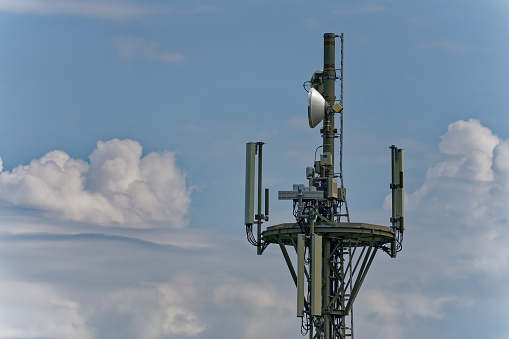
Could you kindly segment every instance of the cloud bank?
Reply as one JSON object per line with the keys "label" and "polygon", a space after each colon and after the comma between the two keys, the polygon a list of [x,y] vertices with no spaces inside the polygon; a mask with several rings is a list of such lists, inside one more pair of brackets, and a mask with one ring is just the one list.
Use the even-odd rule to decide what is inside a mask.
{"label": "cloud bank", "polygon": [[[0,289],[0,337],[24,337],[216,339],[230,337],[245,339],[257,338],[269,327],[273,336],[282,339],[298,337],[300,322],[295,316],[295,289],[278,248],[269,247],[262,257],[256,257],[243,238],[233,239],[211,229],[202,231],[211,247],[187,248],[129,240],[124,237],[74,235],[63,236],[32,234],[16,235],[0,234],[0,285],[7,289]],[[429,168],[420,188],[407,194],[407,227],[403,252],[394,261],[380,252],[371,268],[355,305],[355,336],[361,338],[381,337],[422,339],[432,337],[442,338],[473,337],[507,338],[509,334],[507,298],[509,294],[509,210],[509,141],[495,135],[478,121],[471,119],[451,123],[439,146],[442,159]],[[52,187],[57,192],[63,191],[61,182],[82,175],[82,191],[90,195],[97,194],[113,206],[119,192],[130,192],[133,182],[141,181],[153,186],[156,177],[165,182],[165,176],[143,170],[141,153],[141,146],[133,141],[112,140],[99,145],[90,157],[90,163],[69,158],[65,153],[54,151],[24,167],[0,174],[3,189],[4,173],[27,172],[44,183],[33,187]],[[168,167],[176,171],[175,177],[183,178],[171,158],[171,166],[149,166],[153,171],[168,172]],[[163,230],[168,238],[177,230]],[[164,159],[164,154],[153,154],[156,159]],[[188,191],[185,187],[179,191],[185,196]]]}
{"label": "cloud bank", "polygon": [[[372,267],[371,275],[376,277],[376,283],[367,285],[360,293],[359,303],[363,309],[357,319],[369,319],[361,331],[367,338],[377,333],[383,337],[402,338],[419,338],[419,327],[429,337],[453,337],[458,333],[468,333],[472,336],[482,336],[484,328],[498,328],[497,332],[509,334],[509,328],[504,319],[509,318],[509,308],[500,296],[509,294],[509,249],[506,245],[509,241],[509,150],[509,141],[496,135],[476,119],[457,121],[449,125],[439,144],[441,160],[429,168],[421,187],[406,197],[407,222],[404,249],[395,261]],[[483,328],[470,324],[469,314],[483,312]],[[390,200],[386,198],[385,207],[390,206]]]}
{"label": "cloud bank", "polygon": [[191,202],[190,195],[191,191],[186,185],[185,175],[176,167],[174,154],[169,152],[163,153],[150,153],[142,158],[142,147],[137,141],[115,139],[105,142],[99,141],[96,148],[91,154],[89,163],[79,159],[74,159],[64,152],[57,150],[52,151],[24,166],[20,165],[11,171],[0,172],[0,198],[15,205],[43,210],[48,216],[66,220],[91,223],[99,225],[112,226],[149,227],[158,223],[174,228],[184,227],[186,222],[185,218]]}
{"label": "cloud bank", "polygon": [[[253,252],[232,245],[222,251],[215,248],[195,250],[130,241],[126,238],[79,235],[72,236],[24,235],[7,236],[0,234],[0,328],[0,338],[74,338],[83,339],[102,338],[135,339],[209,339],[232,338],[255,339],[269,327],[275,338],[294,338],[299,331],[298,321],[294,316],[294,289],[279,288],[277,283],[253,272],[265,271],[264,275],[271,276],[283,272],[287,282],[292,284],[290,275],[283,271],[284,263],[271,257],[252,261]],[[217,246],[222,242],[209,231],[209,240]]]}

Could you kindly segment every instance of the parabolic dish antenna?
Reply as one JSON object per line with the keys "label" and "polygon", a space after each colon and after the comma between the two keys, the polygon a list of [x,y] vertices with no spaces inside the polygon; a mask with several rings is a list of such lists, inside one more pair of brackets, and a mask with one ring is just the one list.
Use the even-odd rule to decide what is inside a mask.
{"label": "parabolic dish antenna", "polygon": [[308,99],[308,114],[309,126],[312,128],[316,127],[324,118],[327,113],[331,109],[337,113],[341,112],[343,108],[339,103],[334,104],[332,107],[327,103],[322,95],[315,88],[311,88],[309,92]]}

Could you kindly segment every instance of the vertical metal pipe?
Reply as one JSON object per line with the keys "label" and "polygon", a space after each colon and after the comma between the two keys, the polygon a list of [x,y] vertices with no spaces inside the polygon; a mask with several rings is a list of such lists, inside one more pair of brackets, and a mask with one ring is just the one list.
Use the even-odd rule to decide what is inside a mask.
{"label": "vertical metal pipe", "polygon": [[[342,106],[344,105],[343,100],[343,52],[344,36],[342,32],[340,35],[340,92],[340,97],[339,101]],[[343,112],[341,112],[340,117],[340,157],[339,170],[341,183],[341,187],[344,188],[343,172],[342,168],[343,148]],[[346,204],[346,198],[345,200],[345,206]]]}
{"label": "vertical metal pipe", "polygon": [[258,213],[256,217],[257,221],[257,243],[258,245],[257,250],[257,254],[260,255],[262,254],[261,239],[261,235],[262,213],[262,148],[263,142],[257,142],[258,150]]}
{"label": "vertical metal pipe", "polygon": [[[339,75],[340,82],[340,104],[344,107],[343,97],[344,75],[344,33],[340,33],[340,77]],[[344,181],[342,164],[343,156],[343,136],[344,138],[343,129],[343,123],[344,111],[342,111],[340,115],[340,131],[339,135],[340,137],[340,154],[339,169],[341,185],[341,188],[344,188]],[[346,214],[347,222],[350,222],[349,210],[347,201],[345,196],[344,202],[345,210]]]}
{"label": "vertical metal pipe", "polygon": [[313,234],[314,232],[314,225],[315,213],[312,209],[309,213],[310,227],[310,233]]}
{"label": "vertical metal pipe", "polygon": [[[324,41],[323,58],[323,96],[328,104],[333,106],[336,99],[335,91],[336,71],[335,58],[336,60],[336,34],[332,33],[325,33],[323,36]],[[330,165],[325,168],[325,176],[330,177],[334,176],[334,165],[335,161],[334,154],[334,138],[335,134],[334,119],[334,114],[326,114],[323,124],[323,152],[331,155]],[[325,281],[325,285],[323,291],[323,307],[327,310],[329,305],[331,288],[330,283],[330,271],[328,264],[331,257],[330,248],[330,239],[326,239],[324,246],[323,257],[324,269],[322,274]],[[328,339],[332,338],[332,324],[330,323],[328,314],[323,314],[324,320],[324,339]],[[331,192],[327,192],[328,197]]]}
{"label": "vertical metal pipe", "polygon": [[269,210],[269,190],[267,187],[265,190],[265,216],[268,220]]}
{"label": "vertical metal pipe", "polygon": [[[323,95],[327,103],[332,106],[335,101],[335,82],[336,78],[335,63],[335,41],[336,35],[333,33],[324,33],[324,69],[323,80],[324,86]],[[326,171],[327,176],[334,176],[334,128],[334,114],[326,114],[323,126],[323,151],[331,154],[331,162]]]}
{"label": "vertical metal pipe", "polygon": [[298,256],[297,265],[298,265],[297,270],[297,317],[304,317],[305,302],[304,291],[305,283],[304,285],[305,271],[305,240],[306,242],[305,234],[299,234],[297,237],[297,258]]}
{"label": "vertical metal pipe", "polygon": [[[333,106],[335,101],[335,82],[336,78],[335,63],[335,41],[336,35],[333,33],[326,33],[324,36],[324,67],[323,82],[324,86],[323,95],[326,101],[329,105]],[[325,170],[325,176],[329,177],[334,175],[334,166],[335,162],[334,151],[335,127],[334,114],[326,114],[323,125],[323,152],[331,154],[331,161],[329,166]],[[330,300],[330,279],[329,268],[327,267],[323,272],[324,278],[326,283],[323,292],[324,307],[328,310],[328,303]],[[332,325],[329,320],[328,314],[324,314],[324,339],[331,339]],[[323,263],[328,266],[328,262],[331,256],[330,249],[330,239],[324,243],[326,244],[323,253]],[[329,191],[326,195],[329,196]]]}
{"label": "vertical metal pipe", "polygon": [[[341,275],[339,283],[339,292],[341,296],[340,301],[340,306],[341,310],[345,310],[345,293],[346,295],[345,286],[345,267],[344,262],[345,264],[344,255],[344,249],[343,242],[340,248],[339,247],[340,269],[340,273]],[[342,338],[346,338],[346,314],[343,314],[340,321],[342,326],[341,327],[341,334]]]}
{"label": "vertical metal pipe", "polygon": [[324,310],[323,317],[324,315],[324,339],[331,339],[331,335],[332,325],[330,322],[329,314],[328,313],[330,308],[329,302],[330,304],[331,280],[331,276],[330,261],[333,259],[330,257],[331,247],[331,242],[330,238],[324,236],[323,255],[323,272],[325,283],[322,293],[323,297],[322,306]]}
{"label": "vertical metal pipe", "polygon": [[396,197],[395,190],[394,186],[396,178],[395,177],[395,159],[396,147],[397,146],[393,145],[389,148],[391,149],[391,183],[392,205],[392,211],[391,224],[394,231],[396,227],[396,211],[395,207],[396,203]]}

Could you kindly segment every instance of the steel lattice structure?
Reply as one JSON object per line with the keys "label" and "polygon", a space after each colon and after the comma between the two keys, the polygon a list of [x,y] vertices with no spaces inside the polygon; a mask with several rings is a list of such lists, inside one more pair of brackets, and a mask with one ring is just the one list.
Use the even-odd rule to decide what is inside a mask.
{"label": "steel lattice structure", "polygon": [[[321,286],[322,294],[322,316],[303,316],[303,328],[309,332],[309,338],[318,338],[331,339],[353,337],[353,303],[365,278],[369,268],[379,248],[389,253],[391,244],[395,241],[395,233],[388,227],[362,223],[335,223],[319,222],[314,225],[314,234],[322,235],[323,251]],[[269,244],[275,244],[279,245],[296,286],[297,286],[297,273],[294,265],[291,260],[287,247],[297,249],[297,236],[303,232],[298,224],[286,223],[269,227],[262,234],[262,240],[265,246]],[[305,268],[305,275],[308,287],[311,286],[311,280],[309,264]],[[305,299],[305,308],[309,313],[310,305],[310,293],[308,289]],[[305,262],[310,263],[311,259],[307,256]]]}

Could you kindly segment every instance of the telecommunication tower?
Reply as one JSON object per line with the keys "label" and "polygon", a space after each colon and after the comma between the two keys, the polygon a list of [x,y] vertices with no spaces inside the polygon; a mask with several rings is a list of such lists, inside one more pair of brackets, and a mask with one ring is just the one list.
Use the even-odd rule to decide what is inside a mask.
{"label": "telecommunication tower", "polygon": [[[376,254],[381,249],[393,258],[402,248],[404,225],[404,150],[391,145],[392,181],[390,188],[392,192],[392,207],[391,226],[383,226],[365,223],[351,222],[347,202],[342,169],[343,141],[343,34],[325,33],[324,38],[324,68],[314,72],[310,81],[304,83],[304,87],[308,92],[308,118],[310,127],[314,128],[323,120],[323,125],[320,131],[323,140],[321,153],[312,166],[305,169],[308,185],[295,184],[292,191],[278,191],[278,200],[292,200],[295,221],[262,228],[262,223],[268,221],[269,208],[268,189],[265,190],[265,211],[262,215],[262,142],[251,142],[246,144],[246,189],[245,222],[248,241],[256,247],[260,256],[270,244],[279,245],[297,289],[297,299],[296,316],[302,318],[301,333],[312,339],[338,339],[353,338],[353,304]],[[335,67],[335,52],[336,38],[340,38],[340,68]],[[340,96],[338,101],[335,95],[335,83],[340,80]],[[339,159],[335,159],[335,139],[339,139]],[[340,126],[339,133],[335,126],[335,116],[339,114]],[[292,261],[287,247],[296,252],[296,260]],[[257,197],[257,212],[255,215],[255,192]],[[339,173],[334,169],[339,161]],[[252,229],[256,223],[256,235]]]}

